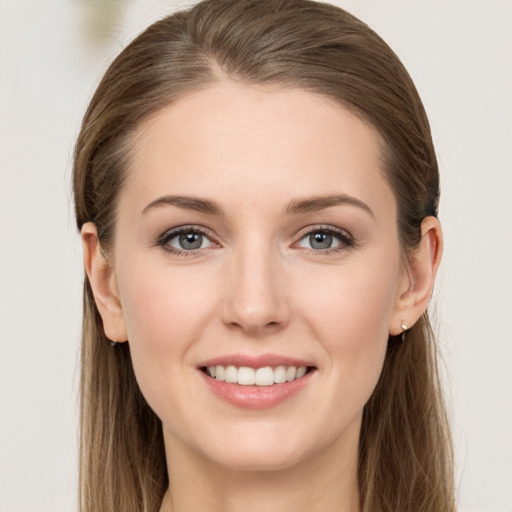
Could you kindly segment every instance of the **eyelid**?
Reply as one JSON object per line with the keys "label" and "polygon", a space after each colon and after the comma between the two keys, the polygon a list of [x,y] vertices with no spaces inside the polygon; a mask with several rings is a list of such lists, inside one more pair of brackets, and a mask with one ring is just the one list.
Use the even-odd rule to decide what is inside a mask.
{"label": "eyelid", "polygon": [[295,246],[305,238],[316,232],[320,232],[327,233],[334,236],[340,240],[340,244],[334,247],[325,249],[316,249],[304,247],[303,249],[311,251],[317,254],[324,254],[328,253],[339,252],[355,245],[356,241],[352,234],[345,229],[330,225],[310,225],[300,230],[296,236],[297,241],[291,245]]}
{"label": "eyelid", "polygon": [[160,246],[167,252],[171,254],[191,256],[199,254],[210,247],[189,250],[181,249],[168,245],[169,241],[183,233],[193,232],[200,234],[208,239],[213,244],[209,247],[221,246],[220,245],[216,238],[209,229],[199,225],[191,224],[189,225],[183,225],[174,227],[167,230],[156,238],[155,245]]}

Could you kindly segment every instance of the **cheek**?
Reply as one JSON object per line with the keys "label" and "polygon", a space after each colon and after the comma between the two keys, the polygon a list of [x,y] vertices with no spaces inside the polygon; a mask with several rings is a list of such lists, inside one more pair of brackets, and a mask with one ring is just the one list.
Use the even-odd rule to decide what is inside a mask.
{"label": "cheek", "polygon": [[[326,369],[332,382],[336,382],[334,400],[342,399],[345,407],[337,409],[340,415],[355,415],[360,412],[372,393],[380,376],[386,352],[389,333],[389,323],[394,307],[398,278],[398,268],[386,270],[382,266],[370,272],[366,266],[363,274],[354,268],[338,275],[335,280],[331,274],[330,280],[324,280],[329,293],[315,293],[304,295],[303,310],[316,339],[320,340],[326,357]],[[316,285],[322,284],[316,275]]]}
{"label": "cheek", "polygon": [[[171,272],[163,266],[152,264],[134,262],[127,268],[120,271],[119,288],[128,335],[133,366],[138,383],[146,399],[155,411],[160,411],[166,401],[172,402],[176,396],[182,396],[169,389],[179,387],[181,380],[171,377],[194,370],[190,363],[189,350],[201,336],[205,324],[211,316],[212,307],[211,292],[200,275],[194,276],[186,272]],[[138,272],[129,272],[130,268],[138,268]]]}
{"label": "cheek", "polygon": [[[302,306],[305,315],[311,319],[311,323],[319,330],[318,337],[332,344],[331,349],[335,351],[337,347],[344,347],[357,352],[361,347],[379,340],[387,339],[389,331],[389,324],[393,310],[397,291],[398,269],[376,269],[372,271],[365,267],[362,272],[352,267],[337,273],[328,273],[323,277],[316,274],[311,281],[312,292],[302,294],[304,299]],[[303,281],[303,285],[307,287],[308,283]]]}
{"label": "cheek", "polygon": [[193,340],[195,333],[201,333],[201,319],[210,306],[208,283],[200,273],[192,273],[178,270],[170,271],[164,264],[159,265],[154,262],[134,264],[130,265],[138,271],[131,272],[122,270],[119,289],[130,342],[135,345],[145,345],[148,349],[163,350],[182,350],[186,340]]}

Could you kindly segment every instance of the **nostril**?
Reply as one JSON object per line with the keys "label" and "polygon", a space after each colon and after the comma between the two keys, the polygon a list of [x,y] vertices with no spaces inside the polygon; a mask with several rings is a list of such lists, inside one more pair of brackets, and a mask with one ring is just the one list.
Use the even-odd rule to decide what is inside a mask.
{"label": "nostril", "polygon": [[250,318],[241,319],[241,318],[234,321],[229,322],[228,325],[233,328],[243,331],[247,334],[254,335],[260,335],[276,331],[282,328],[286,325],[286,322],[272,321],[268,322],[260,320],[254,318]]}

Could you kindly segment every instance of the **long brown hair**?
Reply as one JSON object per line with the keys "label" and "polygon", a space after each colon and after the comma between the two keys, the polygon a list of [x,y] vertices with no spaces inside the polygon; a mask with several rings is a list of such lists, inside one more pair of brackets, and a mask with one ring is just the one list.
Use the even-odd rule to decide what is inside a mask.
{"label": "long brown hair", "polygon": [[[95,92],[85,116],[75,150],[74,191],[78,229],[88,220],[96,224],[101,244],[107,254],[112,250],[117,198],[123,185],[133,136],[142,121],[186,94],[225,78],[240,83],[299,88],[323,95],[344,105],[378,130],[382,139],[383,170],[397,198],[399,236],[404,252],[413,250],[419,242],[421,221],[428,215],[437,215],[439,192],[438,168],[427,118],[413,82],[397,57],[382,39],[366,25],[338,7],[306,0],[205,0],[189,10],[176,13],[150,26],[115,59]],[[438,376],[436,349],[427,313],[407,332],[407,340],[390,336],[383,371],[374,393],[364,408],[358,469],[362,512],[448,512],[455,511],[450,437]],[[81,512],[157,512],[168,484],[161,423],[139,392],[131,363],[128,343],[113,349],[107,340],[87,277],[85,281],[81,384],[80,507]]]}

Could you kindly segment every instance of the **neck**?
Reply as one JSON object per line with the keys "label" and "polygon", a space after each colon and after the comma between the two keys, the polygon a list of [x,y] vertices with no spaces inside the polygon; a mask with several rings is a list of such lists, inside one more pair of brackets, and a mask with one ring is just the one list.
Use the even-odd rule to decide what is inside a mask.
{"label": "neck", "polygon": [[358,446],[358,431],[351,439],[337,440],[320,452],[285,469],[262,471],[242,471],[223,467],[197,453],[175,439],[166,439],[166,448],[169,472],[169,488],[164,498],[160,512],[186,512],[190,510],[207,510],[211,512],[260,512],[265,509],[274,512],[288,512],[292,510],[299,512],[360,512],[357,474]]}

